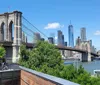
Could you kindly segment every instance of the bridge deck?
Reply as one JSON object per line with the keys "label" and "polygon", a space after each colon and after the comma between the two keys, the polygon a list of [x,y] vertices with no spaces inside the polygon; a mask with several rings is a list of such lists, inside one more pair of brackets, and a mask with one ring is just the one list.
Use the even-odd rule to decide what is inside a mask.
{"label": "bridge deck", "polygon": [[[88,51],[80,49],[73,48],[64,46],[56,46],[57,49],[63,50],[67,50],[74,51],[82,53],[88,53]],[[12,42],[4,41],[0,41],[0,44],[4,46],[12,46],[13,42],[11,41]],[[25,44],[27,48],[34,48],[35,44],[31,43],[22,43]],[[95,56],[100,56],[98,54],[91,52],[91,54]]]}

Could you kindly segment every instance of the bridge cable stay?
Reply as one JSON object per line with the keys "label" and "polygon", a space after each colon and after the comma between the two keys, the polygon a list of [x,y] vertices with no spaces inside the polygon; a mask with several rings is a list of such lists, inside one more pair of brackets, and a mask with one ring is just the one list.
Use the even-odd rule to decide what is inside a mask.
{"label": "bridge cable stay", "polygon": [[[27,36],[28,38],[28,36],[32,38],[33,40],[33,35],[34,31],[33,31],[23,24],[22,25],[22,30]],[[26,32],[27,29],[27,31],[29,31],[33,34],[32,35],[28,32]],[[26,30],[25,29],[24,31],[24,27],[26,29]]]}
{"label": "bridge cable stay", "polygon": [[33,36],[22,29],[22,31],[25,35],[26,37],[27,35],[27,40],[28,38],[27,42],[32,42],[30,40],[32,39],[33,41]]}
{"label": "bridge cable stay", "polygon": [[[33,35],[35,32],[33,30],[29,29],[26,25],[22,24],[22,30],[24,28],[31,32]],[[31,34],[25,33],[29,35]],[[31,38],[33,36],[32,34]],[[25,32],[24,29],[23,31]]]}
{"label": "bridge cable stay", "polygon": [[47,38],[49,38],[42,32],[35,26],[29,21],[24,17],[22,15],[22,18],[26,21],[34,28]]}
{"label": "bridge cable stay", "polygon": [[27,27],[26,25],[22,24],[23,27],[28,30],[32,33],[34,34],[35,32]]}
{"label": "bridge cable stay", "polygon": [[22,30],[25,34],[33,38],[32,35],[29,34],[23,30]]}

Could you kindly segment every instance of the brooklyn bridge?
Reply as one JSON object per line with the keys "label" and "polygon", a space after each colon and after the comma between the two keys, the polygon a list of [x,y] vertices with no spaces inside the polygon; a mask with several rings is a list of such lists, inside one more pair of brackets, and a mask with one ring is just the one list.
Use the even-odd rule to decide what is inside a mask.
{"label": "brooklyn bridge", "polygon": [[[22,16],[22,12],[18,11],[14,11],[10,13],[7,12],[7,13],[0,14],[0,44],[1,44],[5,47],[6,51],[6,53],[5,58],[6,58],[8,62],[12,62],[16,63],[20,57],[19,53],[20,51],[20,46],[22,43],[26,44],[27,48],[29,49],[34,48],[34,43],[29,43],[27,40],[27,36],[25,36],[25,34],[23,30],[23,25],[26,29],[26,26],[23,24],[26,24],[22,22],[23,19],[27,21],[27,22],[33,26],[26,18]],[[90,42],[86,42],[86,43],[81,45],[80,48],[73,48],[64,46],[60,46],[56,45],[55,47],[60,50],[66,50],[78,52],[82,54],[82,56],[81,60],[84,61],[91,61],[92,56],[93,57],[100,56],[96,53],[93,53],[91,50],[90,46]],[[83,49],[80,49],[81,48]]]}

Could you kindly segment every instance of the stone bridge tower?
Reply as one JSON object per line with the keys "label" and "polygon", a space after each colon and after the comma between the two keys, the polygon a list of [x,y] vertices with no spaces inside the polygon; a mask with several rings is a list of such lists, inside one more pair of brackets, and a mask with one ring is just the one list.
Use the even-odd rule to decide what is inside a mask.
{"label": "stone bridge tower", "polygon": [[80,49],[87,51],[86,53],[82,53],[82,56],[81,61],[91,61],[91,50],[90,41],[83,41],[85,42],[81,42],[80,47]]}
{"label": "stone bridge tower", "polygon": [[[17,62],[17,59],[19,59],[19,53],[20,49],[19,48],[21,44],[22,40],[22,27],[21,29],[22,24],[21,26],[22,20],[22,13],[18,11],[13,11],[15,12],[8,13],[0,14],[0,43],[2,43],[6,49],[6,53],[7,52],[5,57],[8,58],[10,58],[12,62]],[[4,43],[6,43],[7,46],[6,47]]]}

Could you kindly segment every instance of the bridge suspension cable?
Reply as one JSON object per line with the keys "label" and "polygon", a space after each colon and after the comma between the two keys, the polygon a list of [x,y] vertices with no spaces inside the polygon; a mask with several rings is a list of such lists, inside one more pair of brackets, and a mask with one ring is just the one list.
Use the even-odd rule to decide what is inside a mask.
{"label": "bridge suspension cable", "polygon": [[34,31],[28,28],[26,25],[22,24],[22,30],[27,36],[28,41],[35,39],[34,38]]}
{"label": "bridge suspension cable", "polygon": [[27,27],[26,25],[22,24],[22,28],[23,27],[28,30],[32,33],[34,34],[35,32]]}
{"label": "bridge suspension cable", "polygon": [[33,38],[32,35],[29,34],[23,30],[22,30],[25,34]]}
{"label": "bridge suspension cable", "polygon": [[28,23],[34,28],[47,38],[49,38],[42,32],[35,26],[29,21],[24,17],[22,15],[22,17],[26,22],[27,20],[27,24]]}

